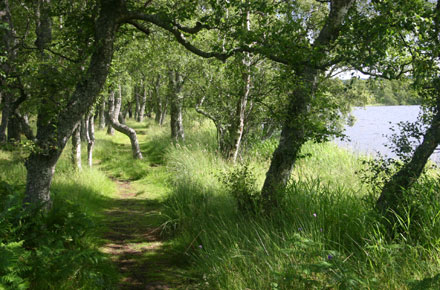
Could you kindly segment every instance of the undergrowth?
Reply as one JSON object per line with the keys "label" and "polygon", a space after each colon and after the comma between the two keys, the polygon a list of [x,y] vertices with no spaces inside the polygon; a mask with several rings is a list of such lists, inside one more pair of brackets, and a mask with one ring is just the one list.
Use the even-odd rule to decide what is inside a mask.
{"label": "undergrowth", "polygon": [[99,236],[103,228],[100,222],[102,217],[99,210],[115,190],[113,183],[97,170],[85,169],[81,172],[77,172],[71,167],[68,154],[64,154],[58,164],[51,191],[53,200],[52,209],[48,212],[38,211],[38,208],[24,207],[22,203],[24,189],[25,173],[23,162],[25,156],[23,152],[18,152],[11,148],[0,151],[0,289],[113,289],[118,276],[109,259],[98,250],[102,242]]}

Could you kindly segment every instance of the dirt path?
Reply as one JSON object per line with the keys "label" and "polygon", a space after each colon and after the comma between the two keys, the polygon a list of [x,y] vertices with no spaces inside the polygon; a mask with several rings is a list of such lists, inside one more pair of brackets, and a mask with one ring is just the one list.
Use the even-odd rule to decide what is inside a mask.
{"label": "dirt path", "polygon": [[110,254],[121,274],[122,278],[119,285],[119,289],[174,289],[181,285],[183,280],[182,272],[179,268],[179,258],[167,249],[167,243],[161,240],[160,233],[161,216],[159,215],[160,203],[155,199],[149,199],[148,194],[142,191],[138,193],[129,182],[123,181],[116,181],[118,188],[118,193],[114,200],[111,207],[106,210],[109,231],[105,234],[104,238],[109,242],[102,248],[103,252]]}

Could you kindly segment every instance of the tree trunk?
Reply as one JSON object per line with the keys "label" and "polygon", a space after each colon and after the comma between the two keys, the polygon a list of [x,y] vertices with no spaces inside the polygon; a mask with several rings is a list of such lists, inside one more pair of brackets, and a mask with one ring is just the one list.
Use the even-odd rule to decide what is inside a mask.
{"label": "tree trunk", "polygon": [[[46,106],[40,106],[38,114],[37,127],[37,150],[31,153],[26,162],[27,176],[25,194],[25,201],[34,204],[44,202],[46,208],[50,207],[50,187],[55,168],[56,163],[73,131],[77,125],[85,111],[88,111],[95,102],[101,91],[107,77],[113,54],[113,46],[117,30],[119,26],[118,22],[119,16],[123,13],[124,1],[120,0],[99,1],[100,8],[99,11],[100,14],[95,24],[94,45],[94,49],[87,69],[82,76],[78,79],[75,90],[65,103],[69,105],[57,113],[56,118],[51,118],[48,122],[47,117],[53,115],[53,109]],[[42,86],[50,86],[50,83],[43,83]],[[46,78],[47,82],[53,81]]]}
{"label": "tree trunk", "polygon": [[161,77],[159,74],[156,79],[155,87],[154,90],[154,94],[156,103],[155,110],[155,122],[161,126],[162,126],[166,112],[165,103],[164,105],[163,99],[160,92],[160,83]]}
{"label": "tree trunk", "polygon": [[113,91],[109,94],[108,103],[107,119],[108,123],[107,130],[107,134],[113,136],[114,134],[114,129],[112,123],[112,113],[114,110],[114,93]]}
{"label": "tree trunk", "polygon": [[81,120],[80,127],[80,136],[81,142],[87,142],[87,129],[86,116],[83,116]]}
{"label": "tree trunk", "polygon": [[235,163],[239,153],[245,125],[245,115],[247,107],[247,104],[250,92],[251,84],[250,61],[250,57],[248,53],[247,56],[243,59],[243,63],[246,67],[246,73],[243,77],[244,84],[243,91],[238,101],[234,120],[232,125],[230,128],[230,132],[229,136],[232,142],[230,143],[231,145],[227,154],[228,159]]}
{"label": "tree trunk", "polygon": [[298,87],[294,90],[289,102],[289,106],[286,114],[286,118],[283,125],[279,144],[274,153],[271,162],[262,190],[263,201],[265,208],[269,209],[277,206],[282,197],[281,193],[285,188],[287,184],[301,148],[306,141],[305,134],[305,128],[303,125],[304,118],[307,118],[307,108],[314,90],[317,71],[309,68],[307,74],[298,83]]}
{"label": "tree trunk", "polygon": [[117,118],[120,124],[125,124],[126,122],[125,123],[125,118],[121,111],[120,110],[117,116],[119,117]]}
{"label": "tree trunk", "polygon": [[94,128],[94,118],[92,114],[89,114],[86,121],[87,125],[87,159],[88,165],[91,169],[92,166],[93,158],[93,150],[95,141]]}
{"label": "tree trunk", "polygon": [[25,163],[27,171],[26,188],[24,202],[30,206],[41,206],[46,209],[51,208],[52,204],[50,194],[50,188],[55,169],[56,163],[59,157],[59,153],[55,151],[47,155],[35,152],[31,153]]}
{"label": "tree trunk", "polygon": [[140,100],[139,89],[138,85],[135,85],[134,88],[135,106],[135,110],[134,117],[137,122],[139,118],[140,108]]}
{"label": "tree trunk", "polygon": [[78,124],[76,128],[74,130],[71,138],[72,142],[72,152],[71,156],[72,160],[72,163],[75,169],[81,170],[82,169],[81,156],[81,147],[80,128],[80,124]]}
{"label": "tree trunk", "polygon": [[[245,125],[245,116],[251,85],[251,73],[250,68],[251,64],[250,55],[249,53],[245,53],[242,60],[242,65],[244,69],[243,80],[244,85],[242,90],[241,95],[237,103],[235,115],[233,122],[231,125],[229,135],[231,141],[230,143],[230,147],[227,153],[227,158],[235,163],[239,153]],[[249,11],[246,11],[246,30],[250,32],[250,15]]]}
{"label": "tree trunk", "polygon": [[8,132],[7,136],[8,138],[8,142],[14,143],[15,142],[21,142],[21,124],[19,118],[15,115],[17,114],[10,114],[10,117],[8,123]]}
{"label": "tree trunk", "polygon": [[101,101],[101,104],[99,114],[99,129],[104,131],[106,123],[105,116],[105,100],[104,97]]}
{"label": "tree trunk", "polygon": [[20,123],[21,128],[23,133],[26,137],[28,140],[35,141],[35,137],[31,127],[29,123],[28,117],[25,113],[25,115],[21,115],[20,113],[16,112],[16,114],[15,114],[18,119]]}
{"label": "tree trunk", "polygon": [[[140,149],[135,130],[125,125],[119,123],[117,117],[120,111],[122,98],[121,91],[121,87],[119,84],[119,94],[115,101],[114,110],[109,113],[110,120],[114,129],[126,135],[130,138],[132,149],[134,159],[143,159]],[[112,99],[114,99],[114,92],[111,92],[109,99],[109,102],[112,102]]]}
{"label": "tree trunk", "polygon": [[183,103],[183,99],[182,90],[184,81],[181,75],[178,71],[170,70],[169,73],[169,97],[171,104],[171,108],[170,112],[171,118],[171,138],[176,142],[184,140],[184,134],[182,113]]}
{"label": "tree trunk", "polygon": [[402,203],[404,192],[410,188],[417,180],[420,176],[429,158],[440,143],[440,107],[439,105],[437,112],[434,116],[432,121],[424,136],[423,142],[417,147],[410,161],[406,164],[396,173],[392,177],[384,186],[376,205],[380,212],[386,216],[393,211],[397,212],[398,208]]}
{"label": "tree trunk", "polygon": [[145,83],[144,80],[141,80],[141,85],[140,89],[141,89],[142,96],[140,99],[140,106],[139,110],[138,117],[137,121],[142,123],[144,118],[146,105],[147,99],[147,88]]}
{"label": "tree trunk", "polygon": [[7,138],[6,133],[8,126],[10,111],[11,100],[9,94],[4,94],[3,92],[3,98],[2,102],[3,102],[2,114],[2,118],[0,128],[0,143],[2,143],[6,142]]}
{"label": "tree trunk", "polygon": [[310,51],[314,61],[310,66],[306,65],[293,68],[296,74],[296,86],[293,91],[291,96],[283,125],[279,144],[273,155],[271,162],[262,190],[262,202],[265,210],[269,212],[272,208],[277,207],[282,198],[282,194],[287,184],[301,148],[307,139],[306,134],[307,129],[304,124],[307,120],[308,116],[307,111],[316,88],[316,82],[319,71],[315,68],[314,64],[325,63],[328,55],[331,49],[330,45],[337,39],[344,20],[354,0],[340,0],[331,2],[329,15],[317,38],[313,43]]}

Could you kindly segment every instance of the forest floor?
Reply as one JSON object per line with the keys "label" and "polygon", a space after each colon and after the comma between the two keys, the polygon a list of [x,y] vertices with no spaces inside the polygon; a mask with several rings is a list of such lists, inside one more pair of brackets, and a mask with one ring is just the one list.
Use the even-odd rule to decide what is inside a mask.
{"label": "forest floor", "polygon": [[[186,261],[182,255],[173,250],[172,241],[164,239],[161,235],[161,226],[165,220],[161,213],[163,196],[167,188],[165,178],[149,178],[150,182],[145,183],[141,180],[129,180],[131,176],[121,176],[115,172],[116,163],[112,162],[110,171],[105,161],[99,166],[116,183],[117,191],[112,200],[108,203],[108,207],[104,209],[105,223],[108,229],[104,234],[105,244],[101,250],[110,255],[121,276],[120,282],[118,286],[119,289],[166,289],[185,288],[185,270]],[[159,164],[152,164],[147,160],[142,162],[147,174],[161,175],[165,169]],[[129,149],[129,144],[116,144],[114,154],[122,154]]]}

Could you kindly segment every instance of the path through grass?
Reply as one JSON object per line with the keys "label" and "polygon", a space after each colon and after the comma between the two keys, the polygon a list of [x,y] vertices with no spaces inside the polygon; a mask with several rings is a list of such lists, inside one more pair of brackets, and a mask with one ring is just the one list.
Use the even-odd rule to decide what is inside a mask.
{"label": "path through grass", "polygon": [[105,210],[108,229],[104,236],[107,242],[102,249],[105,253],[110,254],[121,275],[119,289],[168,289],[181,288],[185,283],[187,275],[185,266],[186,262],[185,256],[173,250],[172,241],[165,241],[161,235],[161,226],[165,219],[161,214],[162,206],[162,201],[169,189],[166,171],[161,160],[161,152],[155,145],[150,143],[147,136],[143,136],[142,128],[136,128],[140,137],[140,142],[146,158],[141,161],[133,161],[130,155],[130,146],[126,137],[118,134],[112,138],[99,134],[101,144],[97,151],[97,155],[100,162],[100,168],[106,172],[117,184],[118,192]]}

